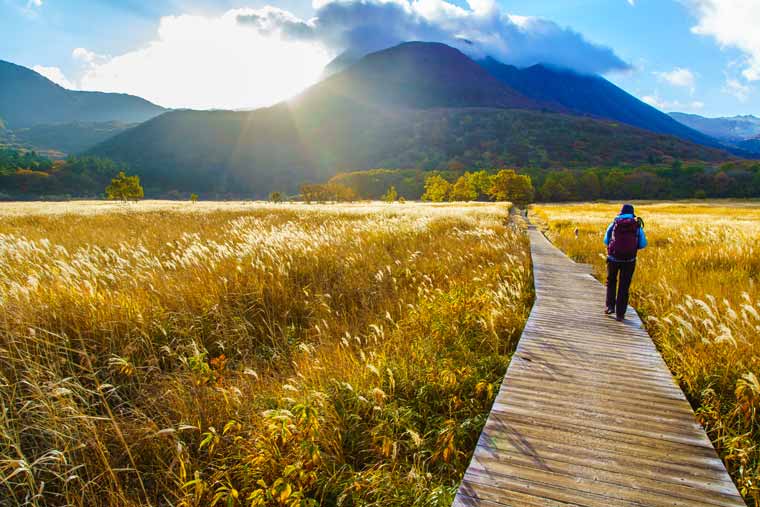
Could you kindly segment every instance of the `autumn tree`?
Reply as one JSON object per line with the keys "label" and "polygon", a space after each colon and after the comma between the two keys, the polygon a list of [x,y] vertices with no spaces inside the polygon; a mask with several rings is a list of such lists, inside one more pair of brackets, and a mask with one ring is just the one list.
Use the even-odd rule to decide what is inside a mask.
{"label": "autumn tree", "polygon": [[327,194],[328,194],[331,200],[342,202],[352,202],[356,200],[357,196],[354,190],[351,188],[341,184],[332,182],[325,185]]}
{"label": "autumn tree", "polygon": [[451,186],[448,198],[451,201],[472,201],[478,198],[478,192],[467,172],[465,175],[459,177],[455,183]]}
{"label": "autumn tree", "polygon": [[282,192],[274,191],[269,194],[269,201],[275,203],[281,203],[284,199]]}
{"label": "autumn tree", "polygon": [[190,201],[194,204],[199,200],[199,198],[198,194],[194,193],[191,193],[190,197]]}
{"label": "autumn tree", "polygon": [[435,174],[427,177],[425,181],[425,192],[422,196],[422,200],[434,202],[442,202],[446,200],[451,190],[451,184],[440,175]]}
{"label": "autumn tree", "polygon": [[388,189],[386,193],[382,196],[382,200],[386,202],[390,203],[394,202],[398,200],[398,193],[395,187],[396,186],[391,185]]}
{"label": "autumn tree", "polygon": [[320,202],[327,200],[325,195],[324,186],[322,185],[309,183],[305,183],[300,186],[300,193],[302,200],[308,204],[315,201]]}
{"label": "autumn tree", "polygon": [[490,190],[492,181],[491,176],[484,170],[470,173],[465,173],[465,176],[468,180],[471,186],[477,193],[476,199],[487,199],[489,190]]}
{"label": "autumn tree", "polygon": [[513,203],[517,206],[522,207],[533,201],[534,195],[534,188],[530,176],[517,174],[514,170],[509,169],[500,171],[491,177],[491,185],[487,194],[493,199],[499,201],[509,201]]}
{"label": "autumn tree", "polygon": [[108,199],[125,201],[132,200],[138,200],[144,198],[144,192],[143,188],[140,184],[139,175],[128,176],[121,170],[116,177],[112,179],[110,184],[106,188],[106,192]]}
{"label": "autumn tree", "polygon": [[314,202],[338,201],[343,202],[351,202],[356,200],[356,195],[353,189],[341,184],[331,182],[326,184],[318,184],[306,183],[301,185],[300,190],[301,196],[304,201],[308,203]]}

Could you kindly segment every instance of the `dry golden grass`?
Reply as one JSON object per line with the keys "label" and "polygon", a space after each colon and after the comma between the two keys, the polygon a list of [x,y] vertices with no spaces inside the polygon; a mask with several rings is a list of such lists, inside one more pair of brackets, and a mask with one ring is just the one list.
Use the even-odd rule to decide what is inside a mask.
{"label": "dry golden grass", "polygon": [[95,203],[0,205],[0,433],[0,505],[68,505],[81,506],[168,505],[182,506],[449,505],[528,313],[532,298],[526,238],[518,226],[507,224],[506,205],[342,205],[328,206],[147,202],[134,205]]}
{"label": "dry golden grass", "polygon": [[[760,288],[757,283],[760,266],[758,247],[760,240],[760,203],[720,201],[692,203],[641,203],[636,206],[637,212],[645,221],[650,246],[639,255],[632,291],[632,303],[642,315],[650,332],[669,366],[687,395],[745,499],[751,505],[760,505],[760,349]],[[605,253],[602,238],[608,224],[620,208],[619,204],[537,205],[532,212],[548,226],[548,235],[560,248],[579,261],[593,264],[600,279],[604,278]],[[579,238],[575,238],[574,231],[578,226]]]}

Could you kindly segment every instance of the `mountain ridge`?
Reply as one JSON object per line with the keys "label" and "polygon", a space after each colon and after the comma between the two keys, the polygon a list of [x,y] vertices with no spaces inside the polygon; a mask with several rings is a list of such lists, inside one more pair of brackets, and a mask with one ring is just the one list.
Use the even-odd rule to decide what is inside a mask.
{"label": "mountain ridge", "polygon": [[667,113],[676,120],[690,127],[717,138],[730,142],[734,142],[747,140],[760,136],[760,118],[749,114],[745,115],[738,115],[730,117],[707,117],[691,113],[671,112]]}
{"label": "mountain ridge", "polygon": [[620,121],[632,126],[646,129],[658,133],[677,136],[690,141],[716,148],[725,148],[715,139],[680,123],[666,114],[644,102],[600,76],[580,74],[574,71],[539,64],[524,68],[519,68],[488,57],[477,62],[495,77],[519,92],[537,101],[548,102],[577,114]]}
{"label": "mountain ridge", "polygon": [[89,91],[67,90],[31,69],[0,59],[0,116],[8,129],[28,128],[33,126],[80,122],[106,122],[117,121],[125,123],[139,123],[163,113],[166,109],[137,96],[126,94]]}
{"label": "mountain ridge", "polygon": [[[494,107],[524,109],[540,109],[552,106],[529,98],[500,81],[460,51],[443,43],[412,41],[366,55],[348,67],[352,72],[340,71],[317,83],[289,102],[294,103],[308,99],[310,95],[324,93],[325,89],[343,97],[389,107],[421,109],[437,107]],[[407,78],[414,74],[413,87]]]}

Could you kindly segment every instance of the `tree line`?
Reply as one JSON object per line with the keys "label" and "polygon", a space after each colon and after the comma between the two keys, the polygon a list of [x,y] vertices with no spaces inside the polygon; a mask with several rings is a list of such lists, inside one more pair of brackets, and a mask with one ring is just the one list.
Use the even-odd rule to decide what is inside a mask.
{"label": "tree line", "polygon": [[108,159],[93,157],[70,157],[65,160],[52,161],[33,152],[24,152],[6,149],[0,151],[0,195],[6,198],[45,197],[101,197],[104,193],[104,189],[123,167]]}
{"label": "tree line", "polygon": [[[631,166],[593,167],[584,169],[532,167],[514,169],[470,170],[463,163],[452,163],[447,170],[398,169],[384,168],[338,174],[325,183],[303,183],[296,195],[274,191],[271,200],[276,202],[297,199],[309,202],[350,201],[361,199],[389,199],[388,191],[393,188],[393,200],[465,201],[472,200],[508,200],[516,202],[588,201],[598,199],[636,199],[737,198],[760,197],[760,160],[736,160],[717,164],[674,160],[669,163]],[[105,188],[120,171],[130,174],[129,168],[105,158],[86,156],[53,161],[32,151],[0,149],[0,198],[11,199],[82,197],[95,198],[103,197]],[[191,194],[161,187],[146,187],[145,194],[153,197],[188,199]],[[245,198],[253,195],[237,195],[217,194],[195,181],[204,198]]]}
{"label": "tree line", "polygon": [[[674,199],[701,198],[741,198],[760,197],[760,160],[738,160],[716,165],[699,162],[683,162],[676,160],[669,164],[607,167],[596,167],[581,169],[531,167],[514,169],[517,174],[530,177],[534,192],[534,200],[543,202],[586,201],[601,199]],[[475,181],[485,173],[491,176],[498,174],[497,170],[469,172],[457,166],[457,171],[425,171],[413,169],[379,169],[338,174],[329,181],[351,188],[362,199],[380,199],[390,186],[394,186],[400,195],[409,200],[420,200],[428,192],[426,181],[435,176],[433,193],[428,195],[438,197],[445,187],[442,200],[484,200],[492,197]],[[473,188],[480,189],[474,198]]]}
{"label": "tree line", "polygon": [[677,160],[666,166],[641,166],[629,168],[590,168],[582,171],[564,170],[549,171],[536,169],[525,169],[536,184],[538,199],[545,202],[578,201],[588,201],[598,199],[663,199],[712,198],[743,198],[760,197],[760,162],[743,160],[728,162],[715,167],[701,163],[683,163]]}
{"label": "tree line", "polygon": [[425,181],[425,191],[420,199],[434,202],[453,201],[470,201],[481,200],[510,201],[519,206],[523,206],[533,201],[534,197],[534,188],[530,176],[517,174],[515,170],[510,169],[497,171],[494,175],[485,171],[466,172],[451,183],[440,175],[434,174],[427,177]]}

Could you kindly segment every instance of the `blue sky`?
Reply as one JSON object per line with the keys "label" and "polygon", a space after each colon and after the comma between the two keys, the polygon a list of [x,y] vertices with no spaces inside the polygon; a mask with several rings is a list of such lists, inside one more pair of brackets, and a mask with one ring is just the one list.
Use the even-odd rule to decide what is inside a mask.
{"label": "blue sky", "polygon": [[760,0],[444,0],[365,0],[362,9],[354,1],[308,0],[214,0],[0,0],[0,58],[34,68],[68,87],[133,93],[170,107],[243,108],[269,104],[293,94],[318,79],[323,65],[349,45],[368,51],[401,38],[426,38],[449,42],[460,36],[475,41],[476,52],[494,54],[503,60],[520,65],[553,58],[555,63],[585,71],[597,71],[628,91],[662,109],[693,112],[709,116],[744,114],[760,115],[760,35],[754,25],[760,21]]}

